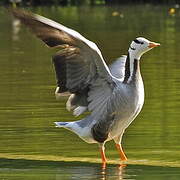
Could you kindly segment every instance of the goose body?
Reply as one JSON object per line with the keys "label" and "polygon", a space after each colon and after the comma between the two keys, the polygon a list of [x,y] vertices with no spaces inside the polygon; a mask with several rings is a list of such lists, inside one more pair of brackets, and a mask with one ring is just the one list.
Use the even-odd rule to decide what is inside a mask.
{"label": "goose body", "polygon": [[69,96],[66,107],[69,111],[72,110],[74,115],[77,116],[87,111],[92,112],[82,120],[69,122],[55,122],[56,126],[65,128],[72,131],[85,141],[89,143],[98,143],[100,147],[101,157],[104,166],[106,162],[104,145],[107,141],[114,140],[122,161],[127,159],[122,149],[121,141],[124,131],[141,111],[144,101],[144,88],[140,70],[140,59],[143,54],[154,47],[159,46],[160,45],[141,37],[132,41],[128,50],[127,56],[123,56],[116,60],[113,64],[108,67],[106,64],[100,51],[96,44],[85,38],[77,32],[51,20],[38,15],[33,14],[20,10],[11,10],[12,14],[28,27],[33,33],[50,47],[56,47],[60,49],[53,57],[57,81],[57,87],[55,93],[57,99],[61,100],[61,96],[68,92]]}
{"label": "goose body", "polygon": [[[108,92],[109,90],[103,87],[103,85],[99,91],[100,94],[96,94],[97,98],[100,97],[96,102],[100,105],[92,104],[91,103],[89,108],[95,106],[95,110],[90,115],[79,121],[69,122],[63,123],[65,122],[55,122],[58,127],[63,127],[68,129],[72,131],[78,135],[82,139],[89,143],[95,143],[107,141],[114,139],[118,142],[119,141],[117,138],[122,135],[124,131],[135,118],[138,114],[142,108],[144,101],[144,90],[143,83],[142,79],[139,74],[138,82],[132,82],[128,85],[120,82],[118,79],[114,79],[114,87],[111,94]],[[102,99],[107,98],[105,105],[101,108],[101,100]],[[99,95],[104,93],[103,98]],[[109,93],[111,97],[107,97],[106,94],[109,95]],[[104,121],[101,120],[104,118]]]}

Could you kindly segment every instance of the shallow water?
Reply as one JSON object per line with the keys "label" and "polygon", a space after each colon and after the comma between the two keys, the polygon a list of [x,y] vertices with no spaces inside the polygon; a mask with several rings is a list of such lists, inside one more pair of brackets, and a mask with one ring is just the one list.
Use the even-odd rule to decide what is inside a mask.
{"label": "shallow water", "polygon": [[1,164],[0,167],[0,175],[1,179],[6,179],[10,180],[19,179],[28,179],[26,180],[33,179],[40,179],[49,180],[54,179],[58,180],[63,179],[63,180],[68,179],[99,179],[103,180],[107,179],[114,180],[137,180],[135,179],[141,180],[156,179],[160,180],[169,179],[178,180],[180,177],[180,173],[179,168],[151,166],[134,165],[122,166],[114,165],[110,165],[105,169],[101,169],[99,165],[94,163],[70,162],[64,162],[46,161],[30,160],[26,160],[0,159]]}
{"label": "shallow water", "polygon": [[[67,130],[54,128],[53,121],[67,121],[79,119],[83,117],[75,118],[65,110],[66,97],[63,97],[61,102],[57,102],[54,97],[55,82],[53,66],[50,59],[55,50],[49,49],[17,21],[11,18],[5,9],[0,8],[0,25],[1,29],[0,34],[0,101],[1,99],[0,108],[0,159],[0,174],[5,179],[17,179],[41,177],[48,179],[60,179],[63,177],[67,179],[75,179],[79,177],[93,179],[93,178],[106,179],[153,179],[167,179],[173,175],[173,179],[179,179],[179,168],[168,168],[171,167],[180,167],[180,145],[179,141],[180,137],[179,110],[180,101],[179,87],[180,83],[179,79],[180,69],[179,53],[180,29],[180,9],[176,10],[176,16],[168,15],[168,7],[150,6],[123,6],[119,7],[96,7],[92,8],[84,7],[53,8],[39,7],[30,10],[53,19],[78,31],[89,39],[97,43],[101,50],[108,64],[121,55],[127,53],[129,43],[137,36],[143,36],[153,41],[161,42],[161,47],[154,49],[143,56],[141,63],[141,69],[144,81],[146,94],[145,104],[141,113],[126,131],[123,138],[123,146],[129,159],[128,163],[134,165],[129,165],[123,169],[123,176],[119,176],[122,172],[118,170],[118,156],[116,151],[112,142],[107,143],[106,148],[109,165],[104,176],[99,164],[100,159],[97,145],[90,145],[83,142],[75,135]],[[112,16],[112,12],[119,12],[120,16]]]}

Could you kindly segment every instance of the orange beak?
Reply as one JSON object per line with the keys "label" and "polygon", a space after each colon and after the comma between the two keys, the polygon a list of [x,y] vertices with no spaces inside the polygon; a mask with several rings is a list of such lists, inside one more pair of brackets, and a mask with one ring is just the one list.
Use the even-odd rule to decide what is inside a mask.
{"label": "orange beak", "polygon": [[150,42],[148,47],[151,48],[153,48],[159,46],[161,45],[159,43],[151,42]]}

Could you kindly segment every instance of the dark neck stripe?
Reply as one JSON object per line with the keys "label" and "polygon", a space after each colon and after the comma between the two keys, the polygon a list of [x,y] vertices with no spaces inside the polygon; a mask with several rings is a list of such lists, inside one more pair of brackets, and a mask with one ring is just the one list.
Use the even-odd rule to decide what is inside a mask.
{"label": "dark neck stripe", "polygon": [[135,59],[134,60],[133,67],[132,80],[135,80],[136,78],[137,73],[139,66],[139,60]]}
{"label": "dark neck stripe", "polygon": [[138,74],[139,64],[139,60],[135,59],[133,59],[133,67],[133,71],[131,74],[130,65],[130,61],[132,61],[132,60],[130,60],[129,54],[128,54],[125,65],[125,74],[124,78],[123,83],[127,83],[130,78],[131,78],[132,81],[136,80],[137,72]]}
{"label": "dark neck stripe", "polygon": [[130,76],[130,59],[129,52],[126,59],[125,68],[125,74],[124,78],[123,83],[127,83],[128,80]]}

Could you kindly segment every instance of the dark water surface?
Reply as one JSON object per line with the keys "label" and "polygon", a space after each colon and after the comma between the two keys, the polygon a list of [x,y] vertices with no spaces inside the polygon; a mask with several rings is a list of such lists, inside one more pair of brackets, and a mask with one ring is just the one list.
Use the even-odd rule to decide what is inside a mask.
{"label": "dark water surface", "polygon": [[75,135],[67,130],[54,128],[53,121],[67,121],[81,119],[83,116],[75,118],[70,113],[65,110],[66,97],[63,97],[61,102],[56,101],[54,95],[55,83],[54,70],[51,61],[51,56],[56,50],[49,49],[17,21],[11,18],[5,9],[0,8],[0,103],[0,179],[101,179],[175,179],[180,179],[180,125],[179,121],[180,113],[180,83],[179,79],[180,71],[180,10],[176,9],[176,15],[169,15],[168,12],[169,7],[151,6],[124,6],[120,7],[96,7],[92,8],[84,7],[78,8],[74,7],[62,8],[54,8],[40,7],[29,10],[53,19],[80,32],[84,36],[98,44],[108,64],[121,55],[126,54],[129,44],[135,37],[142,36],[154,41],[161,43],[161,47],[154,49],[143,56],[141,60],[141,69],[144,81],[146,96],[144,108],[141,113],[126,131],[123,138],[123,145],[129,160],[130,165],[118,168],[118,156],[116,151],[112,142],[107,143],[106,147],[108,160],[110,164],[104,173],[101,169],[99,163],[100,159],[97,145],[90,145],[83,142]]}

